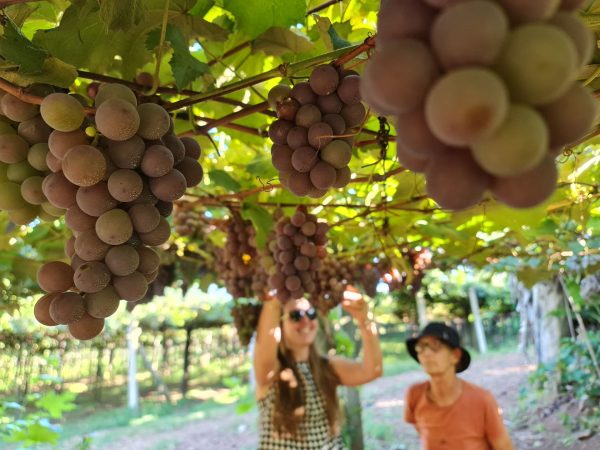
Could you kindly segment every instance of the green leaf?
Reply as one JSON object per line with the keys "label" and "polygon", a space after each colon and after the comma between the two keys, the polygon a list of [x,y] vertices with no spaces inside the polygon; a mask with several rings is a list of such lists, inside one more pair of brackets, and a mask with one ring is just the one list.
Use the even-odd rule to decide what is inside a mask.
{"label": "green leaf", "polygon": [[325,45],[326,49],[330,51],[333,50],[350,46],[352,43],[341,37],[335,27],[348,28],[348,24],[341,24],[337,23],[333,26],[330,19],[326,17],[321,17],[317,15],[314,15],[316,26],[320,39]]}
{"label": "green leaf", "polygon": [[268,190],[268,182],[276,178],[278,174],[272,165],[271,158],[267,156],[261,156],[256,158],[246,166],[246,169],[250,174],[260,178],[261,183],[265,185],[265,190]]}
{"label": "green leaf", "polygon": [[[34,42],[42,46],[55,56],[78,67],[82,67],[95,72],[106,73],[112,70],[120,70],[125,79],[132,79],[140,68],[152,60],[152,54],[145,46],[148,32],[161,26],[164,14],[164,0],[146,2],[147,9],[142,22],[129,29],[127,33],[120,31],[107,33],[102,24],[97,0],[73,0],[71,6],[66,9],[58,27],[47,30],[39,30],[34,37]],[[209,22],[200,17],[194,17],[187,14],[188,1],[170,1],[169,26],[178,29],[183,36],[201,37],[216,40],[225,40],[228,33],[217,25]],[[194,64],[194,70],[198,67],[194,62],[188,60],[182,62]]]}
{"label": "green leaf", "polygon": [[272,27],[264,33],[257,37],[252,43],[252,51],[263,51],[266,55],[279,56],[289,53],[301,53],[310,51],[314,48],[314,44],[304,37],[296,33],[289,29],[280,27]]}
{"label": "green leaf", "polygon": [[105,31],[127,31],[134,26],[139,24],[144,19],[144,9],[141,0],[103,0],[100,4],[100,17],[105,26]]}
{"label": "green leaf", "polygon": [[197,0],[195,5],[189,10],[189,14],[193,16],[203,17],[212,7],[214,4],[214,0]]}
{"label": "green leaf", "polygon": [[233,14],[236,20],[237,28],[251,38],[255,38],[273,26],[286,27],[304,22],[306,11],[306,0],[301,0],[224,0],[224,7]]}
{"label": "green leaf", "polygon": [[40,443],[48,443],[54,445],[57,443],[59,437],[59,433],[53,430],[49,424],[47,425],[44,423],[37,422],[29,424],[24,428],[22,428],[11,434],[6,439],[7,442],[16,442],[28,445]]}
{"label": "green leaf", "polygon": [[333,51],[333,43],[331,37],[329,33],[329,28],[331,27],[331,23],[330,19],[326,17],[322,17],[315,15],[314,17],[316,22],[315,26],[312,28],[311,37],[314,40],[319,40],[324,46],[326,51]]}
{"label": "green leaf", "polygon": [[77,77],[77,71],[74,66],[66,63],[61,60],[54,57],[49,57],[44,62],[40,73],[33,75],[27,75],[11,70],[0,70],[0,77],[16,85],[25,87],[35,83],[47,84],[60,87],[67,88],[71,86]]}
{"label": "green leaf", "polygon": [[235,412],[236,410],[236,414],[240,415],[245,414],[252,410],[254,406],[256,403],[255,399],[253,397],[249,397],[239,401],[236,405]]}
{"label": "green leaf", "polygon": [[241,185],[226,172],[223,170],[218,169],[214,169],[208,173],[209,178],[215,185],[223,187],[228,190],[232,191],[236,191],[240,189]]}
{"label": "green leaf", "polygon": [[0,38],[0,55],[6,60],[19,65],[21,74],[33,74],[40,73],[43,69],[44,62],[49,55],[47,51],[29,41],[14,24],[8,16],[3,16],[0,22],[2,25],[2,35]]}
{"label": "green leaf", "polygon": [[73,401],[75,400],[76,394],[71,392],[64,392],[60,394],[54,392],[50,392],[43,395],[40,399],[35,402],[37,407],[47,410],[51,417],[56,419],[62,417],[63,412],[74,410],[76,407]]}
{"label": "green leaf", "polygon": [[[179,29],[169,24],[165,34],[165,41],[169,42],[173,50],[173,54],[170,60],[170,64],[177,87],[181,89],[185,87],[200,76],[204,74],[209,73],[210,69],[208,65],[194,58],[190,52],[188,42]],[[146,42],[147,48],[154,48],[158,46],[160,42],[160,29],[156,29],[149,32]]]}
{"label": "green leaf", "polygon": [[265,248],[267,237],[273,226],[273,219],[271,214],[267,210],[260,206],[253,204],[252,201],[256,201],[256,199],[251,200],[249,198],[242,204],[241,215],[243,219],[251,221],[256,231],[256,244],[258,248]]}
{"label": "green leaf", "polygon": [[328,30],[328,33],[331,39],[333,46],[334,49],[344,48],[350,46],[351,44],[350,42],[345,39],[342,38],[338,33],[334,25],[331,25]]}

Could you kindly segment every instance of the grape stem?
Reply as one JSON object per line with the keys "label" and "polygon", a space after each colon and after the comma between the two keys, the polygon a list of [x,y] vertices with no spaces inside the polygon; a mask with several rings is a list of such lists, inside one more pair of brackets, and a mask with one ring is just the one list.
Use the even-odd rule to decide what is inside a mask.
{"label": "grape stem", "polygon": [[333,62],[334,65],[339,67],[342,66],[353,59],[360,54],[371,49],[375,47],[376,37],[374,36],[370,36],[361,44],[356,46],[346,53],[338,58]]}
{"label": "grape stem", "polygon": [[153,80],[152,86],[149,91],[143,93],[148,96],[154,95],[160,83],[159,76],[160,78],[160,68],[164,51],[166,46],[165,42],[167,25],[168,23],[169,8],[170,0],[165,0],[165,3],[163,13],[161,29],[160,40],[158,46],[156,50],[156,63]]}

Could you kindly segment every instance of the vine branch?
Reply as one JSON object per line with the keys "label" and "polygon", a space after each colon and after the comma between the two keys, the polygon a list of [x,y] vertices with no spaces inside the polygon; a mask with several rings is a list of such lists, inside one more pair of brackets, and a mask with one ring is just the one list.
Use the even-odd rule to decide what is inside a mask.
{"label": "vine branch", "polygon": [[320,5],[318,5],[311,9],[307,11],[307,15],[313,14],[329,7],[338,3],[340,3],[344,0],[330,0]]}
{"label": "vine branch", "polygon": [[[40,105],[44,99],[44,97],[37,96],[29,93],[25,91],[25,88],[15,85],[1,78],[0,79],[0,89],[27,103],[32,104]],[[95,108],[89,107],[84,107],[84,111],[88,114],[95,114]]]}
{"label": "vine branch", "polygon": [[13,5],[20,4],[31,3],[40,1],[42,0],[4,0],[0,1],[0,9]]}
{"label": "vine branch", "polygon": [[[330,52],[292,64],[283,64],[273,69],[238,82],[231,83],[221,87],[210,93],[203,93],[191,96],[186,99],[168,105],[165,109],[171,111],[205,101],[256,85],[273,78],[282,77],[288,77],[298,72],[333,59],[338,58],[343,55],[345,61],[349,61],[369,47],[364,44],[347,47]],[[342,65],[341,58],[335,60],[334,64]],[[352,57],[347,56],[352,53]],[[356,52],[359,47],[360,51]]]}
{"label": "vine branch", "polygon": [[252,42],[251,41],[247,41],[238,45],[227,51],[218,57],[211,60],[206,63],[210,66],[212,66],[226,58],[250,46],[251,46]]}
{"label": "vine branch", "polygon": [[238,111],[210,122],[206,125],[197,128],[197,132],[201,134],[206,134],[211,129],[219,126],[225,124],[227,124],[241,118],[254,114],[258,112],[263,111],[269,108],[268,102],[263,102],[258,104],[244,108]]}
{"label": "vine branch", "polygon": [[333,64],[339,67],[350,61],[360,54],[374,47],[376,41],[375,36],[371,36],[366,39],[363,43],[354,47],[354,48],[335,60]]}

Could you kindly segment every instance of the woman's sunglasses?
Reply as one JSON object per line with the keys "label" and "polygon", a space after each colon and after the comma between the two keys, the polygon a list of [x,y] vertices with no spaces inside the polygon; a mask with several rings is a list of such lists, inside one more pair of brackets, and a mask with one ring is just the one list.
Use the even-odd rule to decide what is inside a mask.
{"label": "woman's sunglasses", "polygon": [[289,318],[292,322],[300,322],[305,315],[311,321],[317,319],[317,312],[315,308],[312,307],[306,310],[296,309],[284,314],[283,317],[285,319]]}

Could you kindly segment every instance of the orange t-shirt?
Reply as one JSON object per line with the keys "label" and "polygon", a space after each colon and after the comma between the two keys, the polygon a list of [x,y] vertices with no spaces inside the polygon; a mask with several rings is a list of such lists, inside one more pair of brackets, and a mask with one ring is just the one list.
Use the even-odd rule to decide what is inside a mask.
{"label": "orange t-shirt", "polygon": [[504,436],[507,432],[498,409],[497,403],[490,392],[471,383],[461,380],[463,384],[463,391],[458,399],[452,405],[441,407],[433,403],[427,396],[429,381],[413,385],[407,390],[404,415],[406,422],[414,424],[420,436],[423,450],[488,450],[492,448],[490,442]]}

